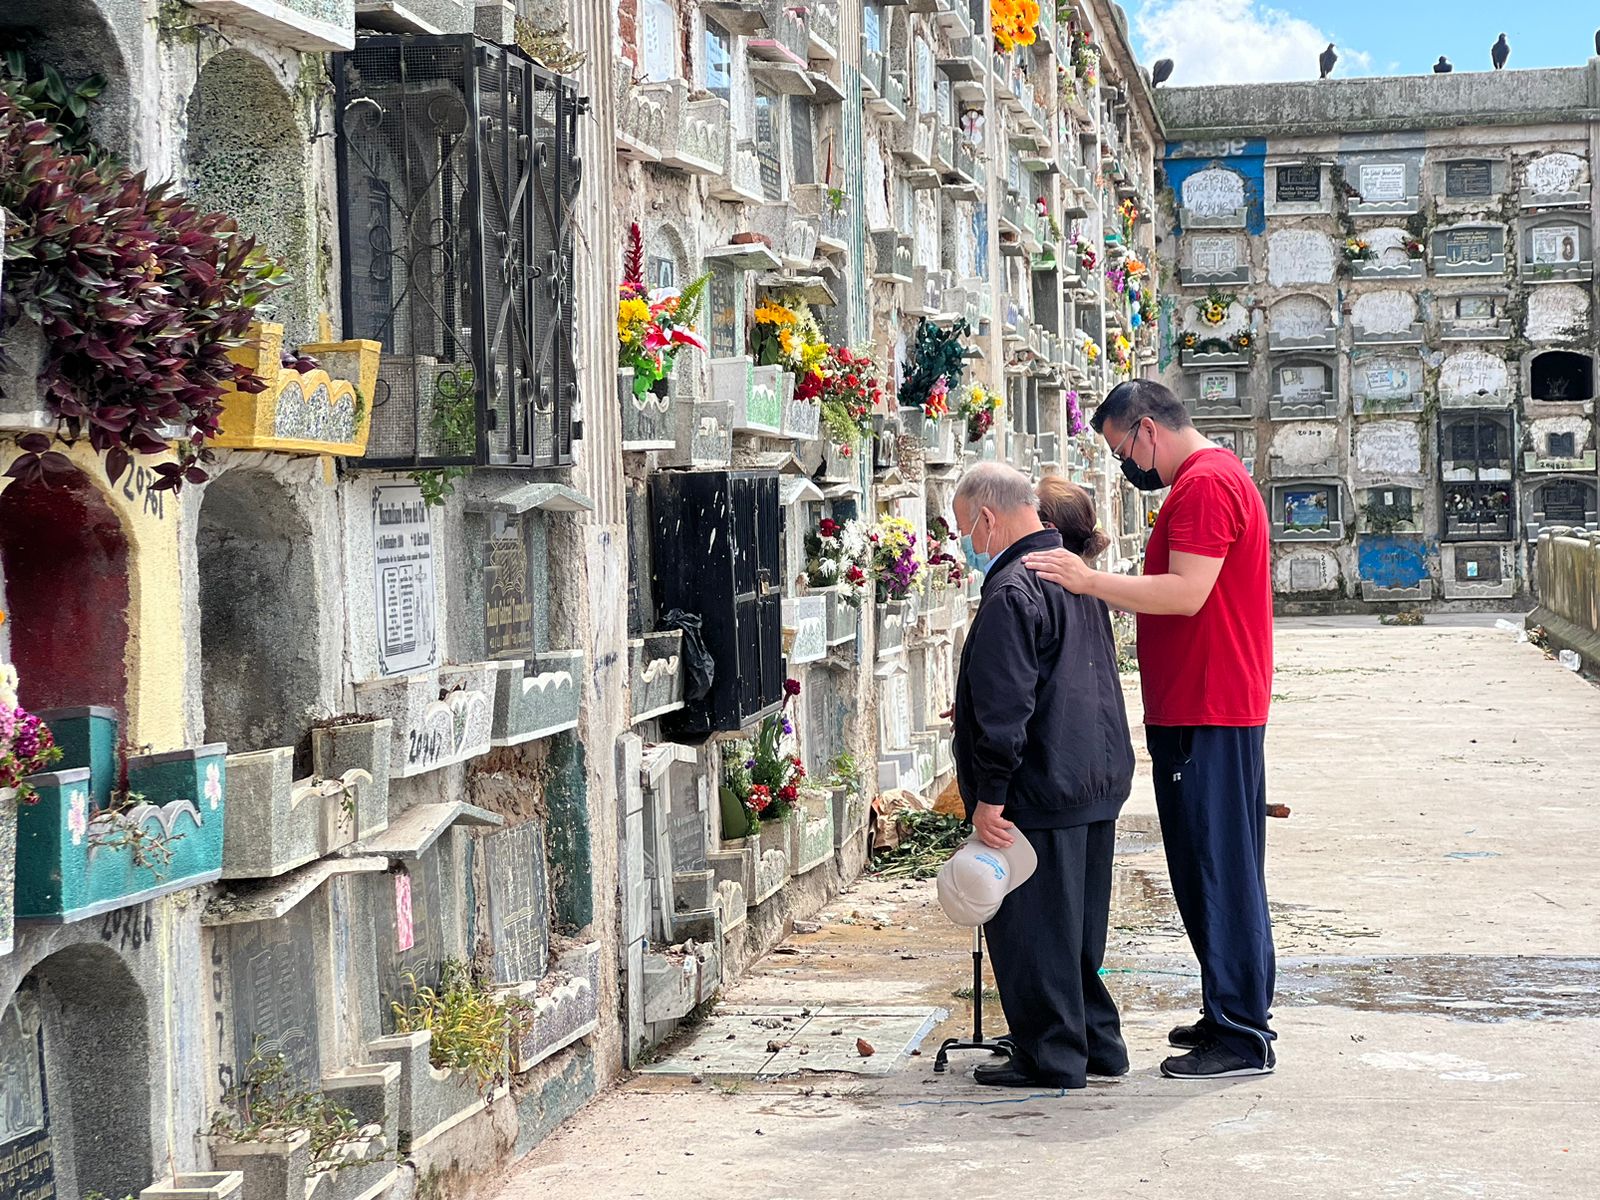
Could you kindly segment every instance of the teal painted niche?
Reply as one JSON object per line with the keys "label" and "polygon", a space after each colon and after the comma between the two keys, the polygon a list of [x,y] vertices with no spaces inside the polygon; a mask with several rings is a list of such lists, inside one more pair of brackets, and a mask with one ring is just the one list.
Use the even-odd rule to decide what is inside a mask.
{"label": "teal painted niche", "polygon": [[116,719],[109,709],[59,710],[49,724],[63,750],[64,769],[29,778],[37,796],[19,809],[17,830],[16,917],[62,923],[73,922],[218,879],[221,872],[226,776],[226,746],[222,743],[127,759],[127,802],[110,807],[116,784]]}

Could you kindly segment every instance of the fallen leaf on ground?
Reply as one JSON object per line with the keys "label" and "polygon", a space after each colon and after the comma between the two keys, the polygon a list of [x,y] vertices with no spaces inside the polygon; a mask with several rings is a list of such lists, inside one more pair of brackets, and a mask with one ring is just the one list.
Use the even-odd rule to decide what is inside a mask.
{"label": "fallen leaf on ground", "polygon": [[875,1052],[873,1045],[864,1039],[858,1038],[856,1042],[856,1049],[859,1055],[864,1058],[872,1056]]}

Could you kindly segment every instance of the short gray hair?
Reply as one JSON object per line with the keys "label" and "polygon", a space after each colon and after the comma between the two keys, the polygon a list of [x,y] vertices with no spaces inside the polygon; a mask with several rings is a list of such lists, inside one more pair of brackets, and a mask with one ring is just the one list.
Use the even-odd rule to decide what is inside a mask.
{"label": "short gray hair", "polygon": [[966,500],[973,507],[986,507],[997,513],[1018,511],[1023,509],[1038,510],[1038,496],[1029,478],[1008,464],[989,461],[976,464],[962,476],[952,501]]}

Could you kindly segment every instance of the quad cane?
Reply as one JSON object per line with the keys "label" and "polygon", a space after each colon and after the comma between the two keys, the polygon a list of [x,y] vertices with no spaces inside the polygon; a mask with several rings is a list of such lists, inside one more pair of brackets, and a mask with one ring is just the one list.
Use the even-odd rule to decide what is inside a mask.
{"label": "quad cane", "polygon": [[973,1032],[971,1041],[954,1038],[945,1040],[938,1051],[933,1068],[936,1073],[945,1073],[948,1068],[948,1054],[953,1051],[981,1050],[994,1054],[1010,1054],[1010,1049],[1004,1040],[988,1040],[984,1039],[982,1010],[983,1002],[983,925],[976,925],[974,929],[973,952],[973,994],[974,1016]]}

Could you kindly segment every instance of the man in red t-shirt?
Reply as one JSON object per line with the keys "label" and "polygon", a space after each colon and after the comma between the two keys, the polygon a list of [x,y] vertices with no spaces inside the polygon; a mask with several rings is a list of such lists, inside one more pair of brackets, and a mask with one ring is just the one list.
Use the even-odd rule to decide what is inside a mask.
{"label": "man in red t-shirt", "polygon": [[1142,577],[1096,571],[1064,549],[1028,555],[1023,563],[1075,593],[1095,596],[1114,608],[1136,613],[1147,744],[1153,766],[1155,793],[1175,899],[1202,970],[1201,1021],[1173,1029],[1168,1041],[1186,1052],[1163,1061],[1162,1074],[1174,1078],[1215,1078],[1269,1073],[1276,1065],[1268,1016],[1275,983],[1275,958],[1264,878],[1265,800],[1264,737],[1271,693],[1273,617],[1267,514],[1258,491],[1236,455],[1203,437],[1171,390],[1152,380],[1133,380],[1114,387],[1091,418],[1134,487],[1152,491],[1170,486],[1148,544]]}

